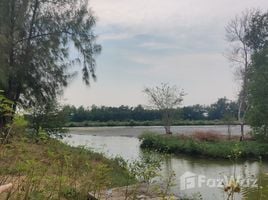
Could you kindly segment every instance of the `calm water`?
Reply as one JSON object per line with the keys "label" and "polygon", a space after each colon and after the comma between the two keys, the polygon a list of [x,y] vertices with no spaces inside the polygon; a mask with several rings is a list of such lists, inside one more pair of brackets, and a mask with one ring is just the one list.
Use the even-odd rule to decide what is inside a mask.
{"label": "calm water", "polygon": [[[225,176],[232,176],[234,171],[234,166],[230,161],[224,160],[218,160],[195,158],[184,156],[176,156],[169,158],[167,158],[163,164],[161,173],[166,177],[173,170],[176,174],[176,186],[172,187],[172,192],[178,195],[188,194],[189,195],[194,194],[198,192],[202,195],[203,199],[210,200],[221,200],[226,198],[222,188],[215,187],[215,185],[220,185]],[[162,134],[163,130],[161,127],[135,127],[131,128],[127,127],[121,127],[105,128],[81,128],[71,129],[68,137],[64,139],[68,144],[75,146],[83,145],[92,148],[92,150],[103,153],[108,157],[120,156],[129,161],[138,159],[142,156],[142,152],[139,147],[140,141],[136,138],[145,130],[152,130]],[[244,179],[247,179],[248,182],[244,183],[245,187],[243,188],[241,193],[235,199],[256,199],[258,189],[253,187],[247,188],[246,185],[252,186],[256,178],[258,181],[257,183],[264,187],[268,184],[268,177],[266,174],[268,171],[268,163],[263,163],[261,168],[259,162],[246,161],[237,164],[236,169],[236,175]],[[224,134],[225,126],[206,126],[204,127],[192,126],[190,127],[173,127],[173,132],[187,134],[197,130],[212,130],[220,132]],[[192,177],[187,179],[185,183],[182,182],[181,176],[187,172],[191,172]],[[194,186],[190,184],[193,179],[196,187],[194,188],[182,190],[185,186],[189,187]],[[239,127],[233,127],[233,132],[239,134]],[[198,177],[193,175],[199,175],[199,185],[198,182]]]}
{"label": "calm water", "polygon": [[[72,130],[77,134],[89,134],[105,136],[124,136],[137,137],[141,134],[146,131],[149,131],[161,134],[165,133],[164,132],[164,128],[159,126],[141,126],[137,127],[92,127],[70,128],[71,132]],[[175,126],[171,127],[171,131],[175,134],[190,134],[196,131],[212,131],[216,132],[220,134],[227,134],[228,130],[227,126],[223,125],[218,125],[220,126]],[[239,135],[240,131],[240,127],[238,126],[231,126],[231,131],[232,135]],[[248,126],[245,126],[245,132],[249,132],[250,130]]]}

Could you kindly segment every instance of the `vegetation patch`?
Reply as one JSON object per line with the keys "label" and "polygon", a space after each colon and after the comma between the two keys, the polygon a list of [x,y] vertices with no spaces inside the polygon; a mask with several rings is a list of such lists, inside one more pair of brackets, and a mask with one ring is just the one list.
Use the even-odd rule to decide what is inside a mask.
{"label": "vegetation patch", "polygon": [[16,138],[11,143],[2,145],[0,149],[0,185],[10,183],[14,185],[11,191],[7,193],[0,194],[0,199],[37,199],[87,199],[88,192],[92,192],[97,196],[103,190],[109,188],[123,186],[136,181],[129,175],[128,171],[119,164],[117,160],[109,160],[100,154],[94,153],[82,147],[78,148],[70,147],[55,139],[49,139],[44,142],[34,143],[27,138]]}
{"label": "vegetation patch", "polygon": [[201,140],[191,137],[172,136],[166,135],[161,135],[153,133],[144,133],[140,138],[142,142],[141,144],[141,148],[146,149],[154,150],[158,152],[164,153],[181,154],[188,154],[194,156],[204,156],[214,158],[221,158],[228,159],[232,157],[235,153],[239,152],[239,158],[248,159],[254,159],[259,160],[260,156],[264,159],[268,159],[268,144],[257,141],[253,141],[247,140],[242,142],[231,140],[220,140],[217,138],[214,140],[204,140],[204,138]]}

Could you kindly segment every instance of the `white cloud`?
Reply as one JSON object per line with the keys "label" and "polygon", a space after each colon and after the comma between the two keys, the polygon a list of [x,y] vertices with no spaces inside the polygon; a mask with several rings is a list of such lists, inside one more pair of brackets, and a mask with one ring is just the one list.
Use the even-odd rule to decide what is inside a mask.
{"label": "white cloud", "polygon": [[68,102],[78,105],[89,105],[93,104],[102,105],[117,105],[126,104],[131,105],[144,104],[146,101],[141,92],[144,86],[156,85],[162,82],[169,82],[184,88],[188,94],[185,98],[185,104],[208,104],[224,96],[235,99],[237,90],[237,84],[234,80],[233,72],[227,60],[223,55],[226,45],[224,38],[225,32],[224,28],[228,21],[247,8],[257,7],[268,8],[268,0],[91,0],[91,7],[98,18],[97,29],[99,40],[103,46],[103,51],[97,62],[97,68],[98,82],[90,88],[82,86],[82,81],[76,80],[66,91],[65,97],[68,98]]}
{"label": "white cloud", "polygon": [[144,48],[152,49],[156,50],[163,49],[161,50],[166,49],[176,49],[179,47],[175,44],[173,44],[161,42],[145,42],[141,44],[140,43],[139,47]]}
{"label": "white cloud", "polygon": [[120,40],[129,39],[130,37],[130,35],[126,33],[110,33],[108,34],[103,34],[99,35],[99,41],[101,42],[107,40]]}
{"label": "white cloud", "polygon": [[91,0],[91,5],[99,19],[98,26],[105,29],[109,26],[114,26],[123,27],[123,31],[127,31],[135,33],[152,33],[156,34],[161,33],[177,32],[182,27],[190,27],[213,23],[214,25],[219,23],[226,22],[235,15],[241,13],[244,9],[252,7],[268,7],[268,0],[190,0]]}

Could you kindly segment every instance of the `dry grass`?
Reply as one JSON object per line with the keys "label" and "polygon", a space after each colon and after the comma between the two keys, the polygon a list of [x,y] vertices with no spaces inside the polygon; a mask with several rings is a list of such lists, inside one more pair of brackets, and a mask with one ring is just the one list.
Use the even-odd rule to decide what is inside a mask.
{"label": "dry grass", "polygon": [[[178,138],[181,139],[192,139],[196,141],[207,142],[211,142],[228,141],[226,140],[235,141],[240,141],[240,136],[238,135],[231,136],[230,138],[226,135],[216,131],[212,131],[213,130],[209,131],[196,131],[192,134],[188,135],[179,135]],[[255,139],[250,136],[251,135],[246,134],[244,137],[244,141],[252,141]]]}
{"label": "dry grass", "polygon": [[190,137],[196,140],[201,141],[210,141],[210,142],[223,140],[227,137],[215,131],[197,131],[193,133]]}

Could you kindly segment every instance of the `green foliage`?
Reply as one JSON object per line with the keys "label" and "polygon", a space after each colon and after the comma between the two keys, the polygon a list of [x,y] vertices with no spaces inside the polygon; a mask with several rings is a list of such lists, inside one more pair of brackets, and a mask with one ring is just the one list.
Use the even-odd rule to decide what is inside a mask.
{"label": "green foliage", "polygon": [[93,182],[92,180],[91,186],[93,190],[92,189],[94,196],[96,196],[98,199],[100,196],[102,191],[111,187],[111,181],[112,181],[110,176],[109,175],[111,171],[111,169],[108,165],[100,163],[98,163],[94,166],[93,170],[92,177]]}
{"label": "green foliage", "polygon": [[68,146],[54,139],[48,139],[46,144],[42,143],[36,144],[22,138],[17,138],[13,143],[2,146],[0,150],[1,157],[0,158],[0,183],[3,184],[10,182],[16,183],[12,189],[9,198],[7,194],[0,194],[0,199],[16,200],[31,199],[35,200],[48,199],[70,199],[83,200],[88,198],[88,192],[93,192],[97,197],[101,190],[113,187],[124,186],[130,179],[129,184],[133,183],[126,169],[119,166],[117,162],[107,159],[101,155],[90,151],[84,148],[76,148]]}
{"label": "green foliage", "polygon": [[249,123],[253,128],[254,132],[258,137],[263,136],[263,139],[268,139],[268,129],[267,131],[268,123],[268,89],[267,91],[268,85],[268,48],[255,54],[253,58],[253,64],[251,68],[250,80],[249,91],[250,95],[249,98],[251,106],[250,105],[248,121]]}
{"label": "green foliage", "polygon": [[79,193],[75,188],[70,186],[65,186],[67,187],[63,187],[61,192],[61,196],[62,196],[67,200],[82,199],[86,199],[87,197],[87,196],[85,193],[84,195]]}
{"label": "green foliage", "polygon": [[[23,107],[31,107],[35,104],[40,102],[45,103],[53,99],[62,92],[63,87],[67,86],[69,79],[74,75],[70,67],[79,64],[82,68],[82,72],[84,83],[89,84],[91,78],[96,79],[95,70],[96,63],[95,56],[101,52],[101,46],[96,43],[96,36],[94,33],[95,19],[88,4],[88,0],[59,0],[55,1],[43,0],[28,0],[24,1],[10,0],[2,0],[0,6],[0,76],[0,89],[4,90],[7,97],[16,103],[20,102]],[[77,54],[77,57],[72,56]]]}
{"label": "green foliage", "polygon": [[54,102],[48,102],[47,104],[43,105],[44,104],[37,105],[33,108],[28,116],[29,122],[29,127],[33,129],[34,133],[33,137],[37,137],[36,140],[39,137],[45,137],[45,133],[49,136],[62,137],[63,135],[67,130],[63,128],[65,125],[67,121],[67,115],[65,111],[61,109],[61,107],[57,104],[59,103],[52,101]]}
{"label": "green foliage", "polygon": [[206,114],[208,113],[208,107],[197,104],[197,105],[182,107],[180,114],[182,119],[185,120],[206,120],[207,118]]}
{"label": "green foliage", "polygon": [[247,44],[254,52],[258,52],[263,50],[264,49],[268,48],[268,40],[267,36],[268,30],[268,12],[263,12],[259,10],[257,10],[253,15],[251,19],[250,24],[247,30],[247,33],[245,37]]}
{"label": "green foliage", "polygon": [[[99,106],[101,107],[93,106],[90,108],[85,108],[81,106],[77,108],[72,106],[67,105],[63,107],[64,112],[66,112],[68,116],[68,125],[73,126],[135,126],[158,125],[163,125],[162,114],[160,110],[156,109],[147,109],[140,105],[135,107],[123,106],[115,107]],[[220,98],[217,102],[212,104],[209,106],[196,105],[183,107],[172,111],[174,119],[173,122],[174,125],[201,124],[217,124],[218,122],[212,120],[220,120],[224,121],[227,115],[232,117],[235,122],[237,114],[238,106],[236,103],[225,98]]]}
{"label": "green foliage", "polygon": [[77,122],[92,121],[99,122],[120,121],[127,121],[131,122],[131,120],[138,121],[147,121],[157,120],[161,119],[161,113],[157,110],[148,110],[139,105],[137,107],[133,107],[125,106],[121,105],[123,106],[116,107],[112,107],[100,106],[102,107],[93,106],[89,109],[85,108],[81,106],[77,108],[73,106],[64,106],[63,109],[67,113],[69,117],[69,121],[73,122]]}
{"label": "green foliage", "polygon": [[161,167],[162,160],[160,156],[154,156],[152,153],[148,152],[144,152],[142,156],[140,156],[140,160],[137,160],[129,164],[129,170],[131,174],[141,182],[143,182],[149,185],[151,184],[153,179],[159,176],[159,174]]}
{"label": "green foliage", "polygon": [[259,10],[255,10],[248,19],[249,21],[247,27],[246,33],[243,39],[245,40],[245,45],[249,48],[252,61],[247,72],[247,76],[245,80],[250,81],[247,89],[249,103],[247,119],[248,123],[252,126],[253,130],[253,134],[256,139],[264,140],[268,139],[267,127],[268,123],[267,118],[268,115],[267,110],[267,94],[268,96],[267,89],[268,72],[267,68],[268,64],[267,56],[268,50],[267,51],[268,45],[267,35],[268,33],[268,12],[263,12]]}
{"label": "green foliage", "polygon": [[229,100],[225,97],[223,98],[218,99],[218,101],[210,106],[208,110],[208,119],[221,119],[225,120],[227,115],[229,118],[233,118],[235,119],[237,115],[238,111],[238,107],[237,103]]}
{"label": "green foliage", "polygon": [[14,117],[12,124],[12,131],[14,135],[25,135],[26,133],[26,131],[28,127],[29,123],[25,118],[23,115],[19,115],[17,113]]}
{"label": "green foliage", "polygon": [[4,136],[4,138],[6,134],[7,134],[5,129],[4,131],[4,129],[7,124],[7,118],[13,115],[14,111],[13,110],[13,102],[6,97],[4,93],[4,91],[0,90],[0,134]]}
{"label": "green foliage", "polygon": [[12,118],[12,116],[14,113],[13,109],[14,103],[14,102],[10,100],[5,96],[4,91],[0,90],[0,144],[3,143],[8,142],[11,132],[11,124],[9,124]]}
{"label": "green foliage", "polygon": [[[203,142],[199,141],[189,138],[182,138],[175,136],[168,136],[170,137],[160,135],[153,133],[147,133],[141,136],[142,143],[141,144],[141,148],[154,150],[158,152],[177,154],[182,153],[195,156],[203,156],[215,158],[221,158],[228,159],[234,154],[234,147],[238,143],[235,141],[221,141],[207,142],[203,141]],[[268,144],[254,141],[244,141],[239,143],[239,152],[241,152],[239,156],[242,159],[258,159],[261,155],[264,159],[268,159]]]}
{"label": "green foliage", "polygon": [[0,90],[0,117],[4,116],[8,116],[12,115],[13,111],[12,107],[13,103],[12,101],[7,98],[4,94],[4,91]]}

